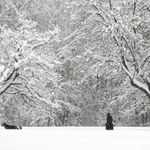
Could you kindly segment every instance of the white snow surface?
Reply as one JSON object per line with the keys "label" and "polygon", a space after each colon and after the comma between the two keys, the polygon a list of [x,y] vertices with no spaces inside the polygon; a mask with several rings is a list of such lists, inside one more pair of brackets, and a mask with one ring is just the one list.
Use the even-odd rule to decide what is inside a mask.
{"label": "white snow surface", "polygon": [[5,130],[4,128],[0,127],[0,150],[150,150],[150,127],[117,127],[112,131],[108,131],[103,127],[25,127],[24,126],[22,130]]}

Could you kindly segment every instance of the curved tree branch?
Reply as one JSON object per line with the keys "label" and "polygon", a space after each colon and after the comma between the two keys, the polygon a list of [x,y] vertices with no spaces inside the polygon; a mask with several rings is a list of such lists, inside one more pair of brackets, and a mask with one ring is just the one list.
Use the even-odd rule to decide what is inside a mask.
{"label": "curved tree branch", "polygon": [[0,88],[0,95],[1,95],[10,87],[13,82],[18,76],[17,70],[15,68],[12,73],[6,78],[5,82]]}

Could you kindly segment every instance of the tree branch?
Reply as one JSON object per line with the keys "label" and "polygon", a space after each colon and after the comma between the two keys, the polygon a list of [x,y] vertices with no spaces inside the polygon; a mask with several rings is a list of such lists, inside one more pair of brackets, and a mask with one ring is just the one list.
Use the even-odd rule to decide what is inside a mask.
{"label": "tree branch", "polygon": [[112,4],[111,0],[109,0],[110,11],[111,9],[112,11]]}
{"label": "tree branch", "polygon": [[113,37],[118,47],[120,47],[119,43],[116,37],[114,35]]}
{"label": "tree branch", "polygon": [[133,17],[135,14],[136,6],[136,2],[134,2],[133,7]]}
{"label": "tree branch", "polygon": [[17,77],[18,75],[17,70],[13,70],[13,72],[9,75],[11,76],[7,76],[9,77],[5,80],[6,83],[2,85],[2,87],[0,89],[0,95],[1,95],[10,87],[13,82]]}

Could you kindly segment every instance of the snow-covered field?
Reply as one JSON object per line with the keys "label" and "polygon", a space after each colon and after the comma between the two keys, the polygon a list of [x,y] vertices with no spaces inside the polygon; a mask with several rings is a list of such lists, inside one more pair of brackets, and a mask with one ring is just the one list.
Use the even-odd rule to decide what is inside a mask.
{"label": "snow-covered field", "polygon": [[150,150],[150,128],[146,127],[140,128],[142,127],[116,127],[114,131],[106,131],[104,127],[25,127],[24,126],[22,130],[5,130],[4,128],[0,127],[0,150]]}

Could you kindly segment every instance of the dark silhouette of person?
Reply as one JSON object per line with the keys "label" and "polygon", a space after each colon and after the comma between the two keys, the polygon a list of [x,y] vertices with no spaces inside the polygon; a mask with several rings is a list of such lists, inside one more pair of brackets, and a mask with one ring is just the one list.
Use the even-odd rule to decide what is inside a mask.
{"label": "dark silhouette of person", "polygon": [[106,126],[106,130],[113,130],[114,129],[113,126],[113,122],[112,124],[113,119],[111,115],[109,114],[111,113],[107,113],[107,121],[105,125]]}
{"label": "dark silhouette of person", "polygon": [[3,125],[5,129],[22,129],[22,127],[20,126],[18,127],[14,125],[10,125],[4,122],[2,125],[2,127]]}

